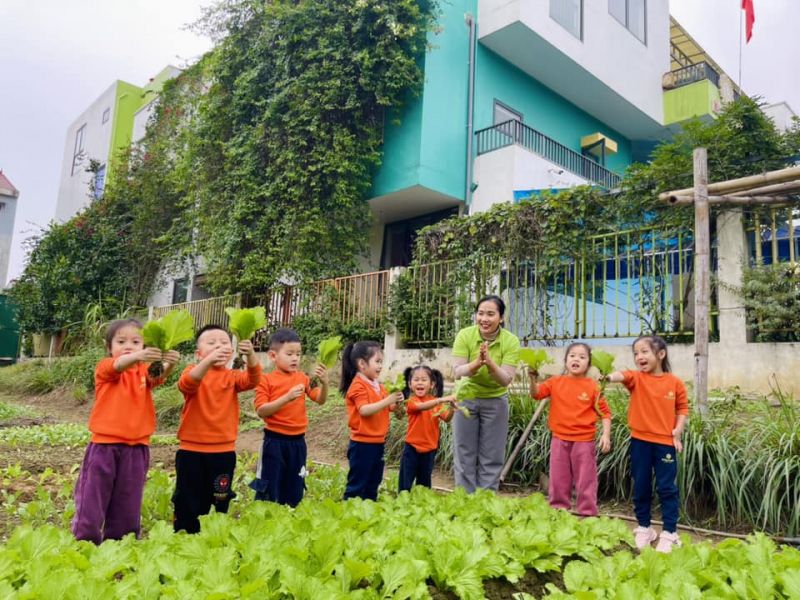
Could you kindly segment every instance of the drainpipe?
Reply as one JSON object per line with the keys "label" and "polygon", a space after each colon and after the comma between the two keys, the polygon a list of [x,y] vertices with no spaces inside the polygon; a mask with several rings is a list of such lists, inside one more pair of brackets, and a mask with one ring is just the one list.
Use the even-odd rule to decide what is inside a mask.
{"label": "drainpipe", "polygon": [[465,211],[471,205],[472,187],[473,159],[473,139],[474,135],[473,116],[475,71],[475,56],[476,26],[474,18],[471,13],[466,13],[465,18],[466,25],[469,29],[468,85],[467,131],[466,171],[465,194],[465,201],[459,210],[459,215],[463,215]]}

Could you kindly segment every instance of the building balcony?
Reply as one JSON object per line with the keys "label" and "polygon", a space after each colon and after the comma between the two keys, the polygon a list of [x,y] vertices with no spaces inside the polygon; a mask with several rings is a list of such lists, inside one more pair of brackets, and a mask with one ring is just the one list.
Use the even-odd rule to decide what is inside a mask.
{"label": "building balcony", "polygon": [[583,185],[596,185],[606,188],[613,188],[619,185],[621,177],[593,160],[573,150],[518,121],[512,120],[476,132],[476,147],[477,153],[474,170],[475,189],[470,208],[471,213],[480,212],[497,203],[510,202],[533,191],[562,189]]}
{"label": "building balcony", "polygon": [[720,91],[720,75],[708,62],[700,62],[665,73],[662,80],[662,85],[664,89],[664,124],[667,126],[685,121],[696,117],[705,120],[714,119],[722,107],[722,95]]}

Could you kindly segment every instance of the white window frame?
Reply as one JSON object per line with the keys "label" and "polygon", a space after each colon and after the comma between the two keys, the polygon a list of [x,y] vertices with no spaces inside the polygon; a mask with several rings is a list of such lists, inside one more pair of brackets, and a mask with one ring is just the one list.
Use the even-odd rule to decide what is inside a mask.
{"label": "white window frame", "polygon": [[642,8],[644,15],[644,20],[642,38],[641,38],[631,29],[630,8],[631,3],[639,0],[622,0],[625,5],[625,17],[623,22],[611,9],[611,0],[609,0],[608,7],[609,14],[619,23],[624,27],[639,41],[646,46],[647,44],[647,25],[648,19],[647,0],[641,0],[642,4]]}
{"label": "white window frame", "polygon": [[[584,4],[583,0],[549,0],[549,16],[564,29],[579,40],[583,42],[584,18]],[[578,29],[577,33],[568,27],[570,26],[558,19],[558,12],[554,13],[554,6],[563,5],[567,2],[577,2],[578,8]]]}
{"label": "white window frame", "polygon": [[76,132],[71,171],[71,176],[75,174],[77,167],[81,164],[83,157],[84,143],[85,139],[86,123],[84,123]]}

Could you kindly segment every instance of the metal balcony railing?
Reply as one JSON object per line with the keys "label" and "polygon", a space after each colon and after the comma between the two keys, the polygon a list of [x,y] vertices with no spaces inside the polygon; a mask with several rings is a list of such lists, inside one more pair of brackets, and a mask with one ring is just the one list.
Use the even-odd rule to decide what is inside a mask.
{"label": "metal balcony railing", "polygon": [[720,84],[719,81],[720,77],[719,73],[706,62],[701,62],[672,71],[665,74],[663,80],[663,87],[666,89],[673,89],[688,85],[703,80],[709,80],[718,88]]}
{"label": "metal balcony railing", "polygon": [[617,187],[621,180],[620,176],[596,162],[517,120],[510,120],[475,132],[476,138],[477,156],[514,144],[518,144],[563,168],[589,181],[609,189]]}

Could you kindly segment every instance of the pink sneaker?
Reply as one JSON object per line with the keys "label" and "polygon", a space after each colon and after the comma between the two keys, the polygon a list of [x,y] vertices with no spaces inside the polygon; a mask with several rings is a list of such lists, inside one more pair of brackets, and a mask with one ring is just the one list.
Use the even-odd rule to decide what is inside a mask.
{"label": "pink sneaker", "polygon": [[656,547],[656,552],[670,553],[673,547],[681,547],[681,542],[677,533],[677,532],[672,533],[664,531],[662,531],[659,537],[658,543]]}
{"label": "pink sneaker", "polygon": [[636,548],[641,550],[649,545],[658,537],[656,531],[651,527],[645,527],[639,526],[633,530]]}

